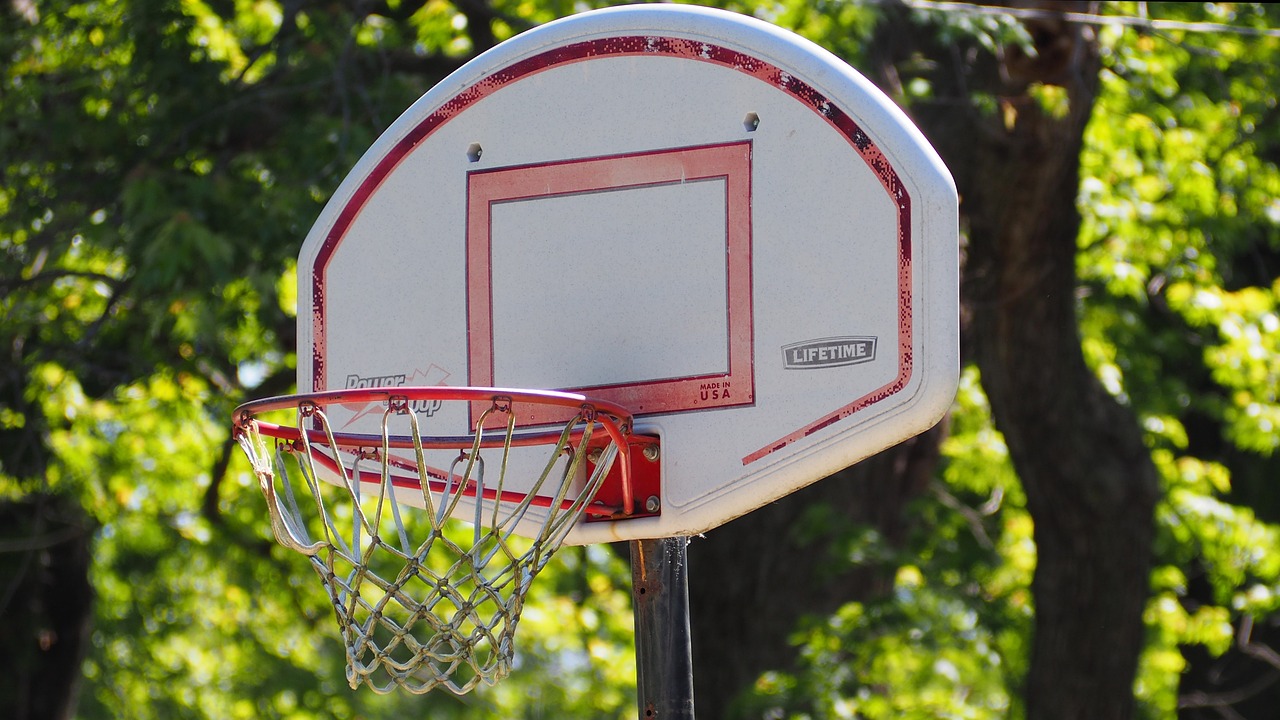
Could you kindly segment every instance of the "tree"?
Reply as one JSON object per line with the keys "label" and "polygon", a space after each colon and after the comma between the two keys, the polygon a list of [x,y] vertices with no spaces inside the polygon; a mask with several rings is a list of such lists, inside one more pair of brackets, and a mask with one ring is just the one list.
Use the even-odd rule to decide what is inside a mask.
{"label": "tree", "polygon": [[[1025,693],[1027,717],[1129,717],[1132,712],[1132,686],[1144,637],[1142,618],[1151,566],[1158,481],[1135,416],[1106,391],[1085,363],[1076,317],[1076,254],[1080,223],[1076,200],[1083,135],[1094,108],[1100,57],[1092,31],[1079,25],[1053,19],[1026,22],[1033,52],[1010,46],[1001,58],[955,83],[941,72],[928,76],[941,103],[987,94],[1002,98],[1005,113],[947,113],[945,118],[919,112],[921,122],[957,175],[966,208],[968,244],[964,280],[969,313],[968,336],[997,427],[1004,434],[1034,522],[1037,560],[1033,589],[1037,609]],[[1061,114],[1038,105],[1029,91],[1033,84],[1064,89]],[[1072,10],[1093,9],[1080,2]]]}

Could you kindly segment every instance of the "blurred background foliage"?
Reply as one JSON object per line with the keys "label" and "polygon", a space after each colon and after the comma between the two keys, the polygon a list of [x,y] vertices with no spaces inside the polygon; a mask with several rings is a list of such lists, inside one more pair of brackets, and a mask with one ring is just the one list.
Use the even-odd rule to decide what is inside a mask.
{"label": "blurred background foliage", "polygon": [[[25,718],[58,703],[83,718],[630,717],[635,711],[628,567],[606,547],[566,549],[534,586],[521,626],[517,669],[508,680],[464,698],[350,693],[331,612],[307,562],[270,543],[260,494],[228,436],[230,410],[246,398],[292,390],[296,301],[293,260],[311,222],[350,166],[402,109],[473,54],[529,27],[595,4],[554,0],[365,0],[355,3],[261,0],[106,0],[78,3],[13,0],[0,10],[0,501],[0,597],[6,677],[25,682],[53,647],[71,645],[71,684],[3,688],[0,701]],[[1144,652],[1134,690],[1140,717],[1272,717],[1280,699],[1280,316],[1280,37],[1280,9],[1260,3],[1105,3],[1096,8],[1104,69],[1081,160],[1078,314],[1085,358],[1108,391],[1137,414],[1163,485]],[[760,619],[790,626],[797,658],[763,674],[738,703],[742,716],[778,718],[1021,718],[1020,681],[1027,669],[1036,551],[1026,501],[972,365],[964,371],[938,473],[911,509],[908,543],[888,543],[871,528],[851,526],[827,553],[833,571],[863,564],[890,569],[892,592],[826,613]],[[796,30],[857,64],[883,9],[877,2],[781,0],[722,4]],[[965,5],[918,2],[909,11],[921,30],[975,40],[993,52],[1028,43],[1019,19]],[[72,563],[57,550],[70,539],[84,549],[83,601],[92,601],[84,643],[56,627],[55,610],[33,588]],[[927,81],[911,81],[893,98],[907,108],[932,96]],[[1199,25],[1159,26],[1106,22],[1106,17],[1157,18]],[[1047,113],[1064,100],[1053,86],[1030,91]],[[974,96],[974,109],[1009,113],[999,98]]]}

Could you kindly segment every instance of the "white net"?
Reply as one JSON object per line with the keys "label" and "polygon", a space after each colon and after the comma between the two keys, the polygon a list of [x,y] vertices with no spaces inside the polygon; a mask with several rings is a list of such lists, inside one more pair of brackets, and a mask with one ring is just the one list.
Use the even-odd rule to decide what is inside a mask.
{"label": "white net", "polygon": [[[266,436],[257,421],[247,416],[237,422],[238,440],[248,456],[267,502],[274,536],[282,545],[309,556],[332,602],[347,650],[347,678],[353,689],[363,685],[384,694],[398,687],[417,694],[441,688],[463,695],[481,683],[492,684],[510,673],[514,656],[514,635],[528,588],[597,492],[619,448],[611,440],[602,446],[594,412],[586,407],[535,449],[545,458],[531,483],[524,477],[518,492],[508,482],[516,423],[510,402],[496,402],[479,419],[469,445],[455,448],[447,471],[434,466],[428,459],[440,446],[425,442],[410,404],[390,401],[383,414],[381,437],[362,436],[358,445],[336,435],[323,408],[301,399],[293,439]],[[393,435],[388,429],[393,417],[409,427],[408,435]]]}

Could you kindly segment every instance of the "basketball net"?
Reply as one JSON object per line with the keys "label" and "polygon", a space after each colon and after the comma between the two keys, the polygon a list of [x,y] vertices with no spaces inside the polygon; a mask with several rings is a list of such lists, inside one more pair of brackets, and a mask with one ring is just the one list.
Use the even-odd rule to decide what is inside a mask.
{"label": "basketball net", "polygon": [[[399,687],[417,695],[441,687],[461,696],[481,683],[492,684],[508,675],[513,665],[515,631],[529,587],[592,501],[619,450],[630,423],[584,404],[556,431],[519,435],[511,399],[495,394],[477,420],[471,437],[425,437],[408,396],[387,395],[379,435],[350,436],[335,432],[317,394],[250,403],[237,411],[236,438],[249,458],[268,506],[273,535],[281,545],[308,556],[331,600],[346,648],[346,675],[352,689],[365,685],[380,694]],[[546,453],[541,472],[519,491],[512,490],[506,476],[513,447],[534,445]],[[276,425],[257,419],[258,411],[283,407],[291,402],[296,408],[296,426]],[[428,464],[428,451],[458,445],[452,465],[446,471]],[[390,432],[393,417],[401,428],[407,419],[408,435]],[[406,500],[416,507],[401,513]]]}

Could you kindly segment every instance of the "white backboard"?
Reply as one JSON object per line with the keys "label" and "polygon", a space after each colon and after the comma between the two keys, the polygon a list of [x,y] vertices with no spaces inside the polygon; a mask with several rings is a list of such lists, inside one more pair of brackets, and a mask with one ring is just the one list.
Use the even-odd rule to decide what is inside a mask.
{"label": "white backboard", "polygon": [[[951,175],[906,116],[858,73],[826,50],[770,24],[728,12],[685,6],[645,5],[589,12],[541,26],[484,53],[422,96],[368,151],[331,200],[304,243],[299,262],[299,391],[378,385],[463,385],[572,390],[623,404],[637,415],[637,430],[661,436],[661,513],[647,518],[579,524],[567,541],[581,543],[694,534],[715,527],[929,428],[944,414],[954,395],[958,375],[957,198]],[[355,427],[373,417],[357,411],[338,421]]]}

